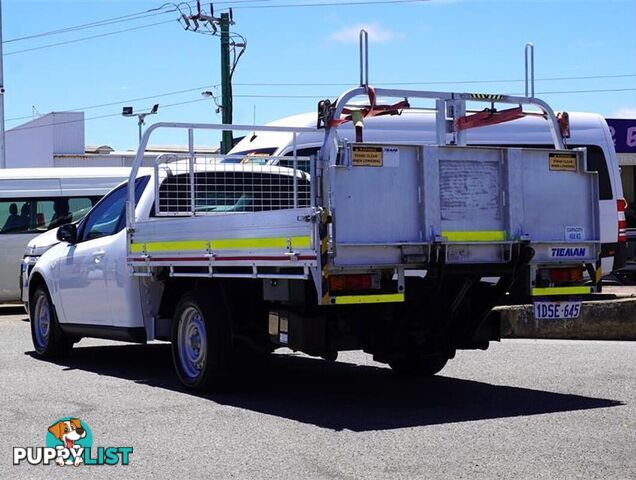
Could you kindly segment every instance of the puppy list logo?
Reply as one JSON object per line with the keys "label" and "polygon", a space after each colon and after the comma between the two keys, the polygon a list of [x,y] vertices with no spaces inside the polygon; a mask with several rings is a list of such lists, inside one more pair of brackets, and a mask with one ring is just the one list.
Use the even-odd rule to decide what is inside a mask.
{"label": "puppy list logo", "polygon": [[19,465],[24,462],[34,465],[42,464],[47,465],[54,463],[60,466],[69,465],[73,466],[88,465],[128,465],[130,456],[133,452],[133,447],[93,447],[93,434],[84,421],[78,418],[64,417],[49,426],[46,436],[46,447],[13,447],[13,465]]}

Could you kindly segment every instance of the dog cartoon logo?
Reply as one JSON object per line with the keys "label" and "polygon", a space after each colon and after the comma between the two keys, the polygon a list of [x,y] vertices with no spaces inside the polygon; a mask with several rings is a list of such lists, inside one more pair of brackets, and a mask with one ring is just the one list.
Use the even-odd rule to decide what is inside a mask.
{"label": "dog cartoon logo", "polygon": [[[57,456],[56,463],[61,466],[68,465],[73,465],[78,466],[83,463],[83,457],[76,453],[81,447],[82,451],[84,446],[77,442],[87,438],[87,428],[79,418],[68,418],[66,419],[61,419],[49,427],[48,432],[58,441],[53,441],[53,446],[58,449],[64,449],[69,452],[73,452],[73,454],[65,457]],[[46,439],[50,440],[49,434]],[[47,441],[47,444],[51,443]]]}
{"label": "dog cartoon logo", "polygon": [[71,465],[77,466],[84,465],[90,466],[119,465],[126,466],[130,464],[130,458],[133,453],[133,446],[93,446],[93,435],[91,430],[84,421],[76,417],[62,417],[48,427],[45,436],[45,446],[13,446],[13,465],[27,464],[32,465],[51,465],[56,464],[60,466]]}

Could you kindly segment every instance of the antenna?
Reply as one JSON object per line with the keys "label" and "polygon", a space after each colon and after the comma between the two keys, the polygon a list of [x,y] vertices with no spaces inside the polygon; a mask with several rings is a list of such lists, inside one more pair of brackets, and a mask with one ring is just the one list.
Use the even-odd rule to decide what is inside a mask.
{"label": "antenna", "polygon": [[[256,123],[256,106],[254,103],[253,108],[253,124],[255,127]],[[250,142],[251,142],[257,137],[256,132],[254,129],[250,138]]]}
{"label": "antenna", "polygon": [[[534,45],[528,41],[525,46],[525,96],[534,97],[535,93],[534,86],[535,81],[534,74]],[[530,83],[529,81],[528,72],[530,66]],[[530,95],[528,95],[529,91],[529,83],[530,85]]]}
{"label": "antenna", "polygon": [[368,86],[369,82],[369,77],[368,72],[369,68],[368,63],[368,33],[366,29],[361,29],[359,34],[360,44],[360,86]]}

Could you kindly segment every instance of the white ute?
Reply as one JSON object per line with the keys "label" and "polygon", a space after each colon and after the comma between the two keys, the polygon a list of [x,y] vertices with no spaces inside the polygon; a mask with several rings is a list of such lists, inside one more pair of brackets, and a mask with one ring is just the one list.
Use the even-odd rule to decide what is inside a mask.
{"label": "white ute", "polygon": [[[579,284],[583,271],[600,281],[602,248],[598,174],[588,168],[586,149],[566,146],[567,123],[540,99],[500,95],[394,90],[362,86],[344,92],[335,103],[320,102],[319,114],[322,142],[319,154],[308,157],[293,155],[288,167],[272,165],[285,157],[268,155],[253,163],[245,155],[205,157],[195,155],[195,131],[232,130],[291,135],[294,146],[301,135],[318,132],[316,127],[256,126],[158,123],[149,127],[142,138],[128,185],[110,192],[79,224],[59,227],[60,243],[43,254],[31,272],[28,291],[33,342],[37,353],[44,357],[63,355],[83,336],[143,342],[157,339],[171,341],[175,370],[185,386],[200,389],[213,387],[230,377],[236,365],[282,347],[332,359],[342,350],[363,349],[401,374],[432,375],[441,370],[458,349],[486,349],[490,341],[499,339],[499,321],[489,312],[519,278],[529,278],[528,293],[535,296],[538,316],[576,317],[581,296],[598,288]],[[405,141],[362,138],[361,117],[402,113],[409,108],[406,100],[387,108],[374,104],[378,96],[400,99],[433,99],[436,103],[434,137]],[[550,145],[501,147],[514,139],[493,138],[490,146],[467,146],[466,130],[517,119],[533,114],[549,133]],[[180,129],[188,133],[190,155],[160,157],[152,174],[137,175],[150,135],[165,129]],[[466,101],[520,106],[510,110],[466,113]],[[351,112],[351,99],[369,95],[371,106]],[[399,116],[386,116],[386,122],[400,131]],[[338,128],[353,118],[357,131]],[[521,105],[541,110],[540,114],[524,111]],[[486,277],[496,277],[495,283],[481,281]]]}

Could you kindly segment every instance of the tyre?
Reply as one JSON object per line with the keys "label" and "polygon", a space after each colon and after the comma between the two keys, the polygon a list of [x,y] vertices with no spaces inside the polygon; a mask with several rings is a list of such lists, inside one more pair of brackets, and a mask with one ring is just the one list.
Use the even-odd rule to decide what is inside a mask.
{"label": "tyre", "polygon": [[46,286],[43,285],[36,288],[31,298],[30,318],[32,340],[36,353],[43,358],[58,358],[68,355],[73,345],[73,340],[69,338],[60,330],[55,310]]}
{"label": "tyre", "polygon": [[228,380],[231,363],[231,338],[230,319],[219,291],[212,293],[208,290],[194,290],[183,295],[176,308],[173,321],[172,350],[173,362],[178,378],[186,387],[198,390],[207,390],[218,388]]}
{"label": "tyre", "polygon": [[407,354],[406,356],[397,358],[389,362],[389,365],[394,372],[400,375],[412,377],[427,377],[432,376],[440,372],[445,366],[449,359],[443,356],[427,356],[416,354]]}

